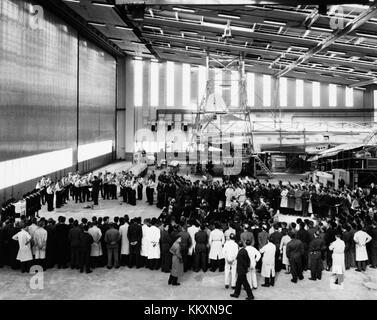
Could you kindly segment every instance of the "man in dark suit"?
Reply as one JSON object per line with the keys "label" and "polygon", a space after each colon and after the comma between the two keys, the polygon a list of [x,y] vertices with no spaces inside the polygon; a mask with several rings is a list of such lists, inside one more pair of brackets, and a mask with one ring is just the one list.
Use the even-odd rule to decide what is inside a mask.
{"label": "man in dark suit", "polygon": [[239,251],[236,260],[237,258],[237,278],[235,292],[229,295],[232,297],[238,298],[240,294],[241,290],[241,286],[243,286],[247,293],[246,301],[247,300],[253,300],[254,298],[250,285],[247,279],[247,275],[249,270],[250,264],[250,259],[248,253],[245,248],[242,247],[242,242],[240,245],[241,249]]}
{"label": "man in dark suit", "polygon": [[98,205],[98,200],[100,188],[100,181],[97,176],[94,176],[94,180],[90,183],[92,183],[92,198],[94,205]]}
{"label": "man in dark suit", "polygon": [[83,232],[81,232],[80,241],[80,272],[83,273],[85,266],[86,273],[90,273],[93,271],[91,270],[90,269],[90,258],[91,246],[93,242],[93,240],[92,236],[88,233],[88,229],[89,229],[88,225],[84,225],[83,228]]}
{"label": "man in dark suit", "polygon": [[65,225],[66,218],[62,216],[61,215],[58,219],[58,224],[55,225],[54,232],[56,241],[56,245],[53,249],[57,248],[56,249],[56,258],[59,270],[61,268],[65,269],[66,267],[67,269],[67,264],[69,247],[68,236],[69,231],[69,227],[66,223]]}
{"label": "man in dark suit", "polygon": [[296,235],[296,239],[300,240],[303,244],[304,248],[304,253],[302,257],[302,266],[303,270],[307,270],[308,266],[308,250],[309,244],[311,240],[310,233],[306,230],[305,229],[305,223],[303,222],[300,223],[300,228]]}
{"label": "man in dark suit", "polygon": [[207,271],[208,253],[208,234],[205,230],[205,226],[206,225],[202,224],[199,231],[195,234],[195,240],[196,244],[195,249],[195,256],[194,271],[197,272],[201,269],[205,272]]}
{"label": "man in dark suit", "polygon": [[188,263],[188,251],[192,243],[192,240],[190,235],[187,231],[187,229],[184,222],[182,222],[181,225],[181,229],[178,235],[178,237],[181,237],[180,247],[181,249],[181,253],[183,261],[184,267],[184,272],[186,272],[187,271],[189,266]]}
{"label": "man in dark suit", "polygon": [[140,269],[140,254],[141,248],[142,232],[142,228],[140,224],[138,222],[137,218],[135,218],[131,220],[130,226],[129,226],[127,235],[129,240],[130,248],[130,253],[129,266],[131,269],[134,265],[135,266]]}
{"label": "man in dark suit", "polygon": [[321,260],[323,250],[325,250],[325,244],[322,238],[319,237],[319,231],[317,231],[313,234],[314,238],[310,243],[309,245],[310,265],[311,277],[308,279],[314,281],[318,279],[319,281],[321,278],[323,266],[322,259]]}
{"label": "man in dark suit", "polygon": [[292,276],[291,282],[296,283],[297,283],[297,278],[302,281],[304,278],[302,272],[303,272],[302,263],[302,257],[304,254],[304,246],[301,240],[297,239],[296,238],[296,234],[292,233],[290,235],[292,239],[287,245],[286,250],[286,254],[289,260],[291,268],[291,272]]}
{"label": "man in dark suit", "polygon": [[78,269],[80,265],[80,243],[82,230],[79,225],[78,220],[74,220],[73,226],[69,231],[68,236],[68,240],[70,245],[71,259],[71,269]]}

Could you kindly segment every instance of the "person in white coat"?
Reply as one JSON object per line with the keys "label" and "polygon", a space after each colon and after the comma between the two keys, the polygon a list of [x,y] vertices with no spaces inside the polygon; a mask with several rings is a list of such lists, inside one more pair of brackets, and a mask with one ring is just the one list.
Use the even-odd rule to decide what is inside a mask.
{"label": "person in white coat", "polygon": [[232,289],[235,289],[237,277],[236,278],[237,264],[237,260],[236,260],[239,249],[238,245],[235,241],[235,235],[236,234],[232,233],[229,236],[229,240],[226,241],[222,250],[223,255],[225,259],[225,288],[228,289],[230,284]]}
{"label": "person in white coat", "polygon": [[97,227],[97,221],[92,221],[92,226],[88,229],[88,233],[92,236],[93,240],[93,242],[91,245],[91,251],[90,253],[92,269],[93,268],[100,266],[100,258],[103,254],[102,247],[101,243],[102,233],[101,229]]}
{"label": "person in white coat", "polygon": [[282,255],[282,263],[285,267],[286,271],[286,275],[290,273],[290,265],[289,260],[286,254],[286,249],[287,245],[291,240],[291,238],[289,234],[288,233],[288,229],[283,229],[282,231],[283,237],[281,238],[280,247],[280,251]]}
{"label": "person in white coat", "polygon": [[267,244],[260,249],[260,253],[264,254],[263,255],[262,262],[261,276],[266,278],[265,279],[265,283],[261,285],[264,287],[274,286],[275,280],[275,258],[276,246],[267,239]]}
{"label": "person in white coat", "polygon": [[128,233],[129,223],[129,219],[128,215],[125,215],[124,219],[123,217],[120,218],[120,222],[121,226],[120,225],[119,230],[121,238],[121,255],[120,262],[121,266],[124,266],[129,265],[129,253],[130,255],[129,240],[127,235]]}
{"label": "person in white coat", "polygon": [[215,272],[218,267],[220,272],[224,271],[224,257],[222,251],[223,246],[225,242],[225,239],[224,234],[219,223],[215,221],[215,229],[210,232],[209,239],[209,245],[210,247],[209,256],[211,268],[210,271]]}
{"label": "person in white coat", "polygon": [[142,237],[141,242],[140,261],[140,265],[141,267],[146,266],[148,254],[148,237],[150,225],[150,219],[144,219],[144,222],[142,226]]}
{"label": "person in white coat", "polygon": [[371,236],[369,234],[362,230],[362,226],[358,224],[357,229],[358,230],[354,235],[353,241],[354,240],[356,244],[356,261],[357,267],[356,271],[360,272],[362,271],[366,271],[366,266],[368,259],[368,255],[366,247],[366,244],[372,240]]}
{"label": "person in white coat", "polygon": [[152,218],[151,223],[151,227],[149,228],[148,235],[147,249],[148,267],[152,270],[158,270],[159,268],[160,250],[160,242],[161,232],[159,228],[157,226],[157,220],[156,218]]}
{"label": "person in white coat", "polygon": [[329,249],[329,250],[333,252],[332,255],[332,273],[336,275],[336,279],[335,284],[340,285],[343,283],[344,279],[343,274],[344,276],[345,268],[345,257],[344,253],[345,247],[345,243],[341,238],[341,234],[336,232],[335,237],[335,241],[330,244]]}
{"label": "person in white coat", "polygon": [[20,261],[21,267],[21,271],[22,273],[29,272],[30,264],[33,259],[31,248],[31,237],[29,233],[25,230],[25,225],[22,221],[19,224],[20,231],[12,237],[12,239],[18,241],[19,247],[18,253],[16,259]]}
{"label": "person in white coat", "polygon": [[198,226],[198,222],[196,221],[192,221],[191,224],[191,226],[187,228],[187,232],[189,233],[191,240],[191,245],[189,248],[188,252],[189,266],[193,266],[194,265],[195,247],[196,246],[195,235],[200,229]]}
{"label": "person in white coat", "polygon": [[38,223],[37,229],[33,232],[32,240],[33,244],[32,250],[36,264],[41,265],[45,271],[46,269],[45,262],[46,256],[46,252],[47,238],[48,234],[46,230],[44,228],[45,224],[44,220],[40,220]]}
{"label": "person in white coat", "polygon": [[245,248],[248,253],[248,254],[250,261],[250,268],[249,272],[250,282],[253,289],[257,289],[258,287],[256,271],[256,265],[259,260],[260,260],[261,256],[260,252],[254,247],[253,248],[252,243],[249,239],[245,241],[246,246]]}
{"label": "person in white coat", "polygon": [[288,203],[288,190],[286,186],[283,186],[283,188],[280,195],[281,195],[280,209],[281,213],[287,213]]}

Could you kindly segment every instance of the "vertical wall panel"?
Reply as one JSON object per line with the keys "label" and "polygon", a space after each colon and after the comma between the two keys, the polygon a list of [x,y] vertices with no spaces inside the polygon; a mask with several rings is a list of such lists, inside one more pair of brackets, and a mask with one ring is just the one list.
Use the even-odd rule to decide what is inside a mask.
{"label": "vertical wall panel", "polygon": [[1,111],[0,124],[0,161],[29,156],[35,154],[71,147],[76,139],[76,91],[77,49],[76,32],[63,22],[44,10],[44,17],[40,19],[37,27],[31,19],[32,8],[29,1],[1,0],[0,5],[0,104]]}
{"label": "vertical wall panel", "polygon": [[79,56],[79,144],[86,144],[92,142],[115,139],[115,103],[116,81],[116,64],[113,57],[98,48],[86,40],[80,39],[79,44],[80,47]]}

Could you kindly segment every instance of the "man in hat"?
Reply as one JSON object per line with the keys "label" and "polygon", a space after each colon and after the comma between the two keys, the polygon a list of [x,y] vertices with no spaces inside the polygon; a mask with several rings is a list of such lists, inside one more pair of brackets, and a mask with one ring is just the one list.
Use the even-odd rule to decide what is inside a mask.
{"label": "man in hat", "polygon": [[319,280],[321,279],[323,267],[322,258],[322,253],[326,248],[325,244],[322,238],[319,237],[319,230],[315,231],[313,235],[314,239],[310,242],[309,247],[310,266],[311,276],[309,279],[314,281],[318,279]]}

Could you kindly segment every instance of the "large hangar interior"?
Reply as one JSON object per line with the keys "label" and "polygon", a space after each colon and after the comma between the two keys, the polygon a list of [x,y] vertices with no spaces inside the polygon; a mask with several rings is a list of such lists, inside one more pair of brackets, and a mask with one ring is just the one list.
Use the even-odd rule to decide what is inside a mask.
{"label": "large hangar interior", "polygon": [[[377,2],[361,0],[323,1],[171,0],[0,0],[0,202],[2,206],[0,232],[0,278],[4,285],[0,299],[38,299],[232,299],[239,297],[262,299],[376,299],[377,261],[377,48]],[[36,266],[43,268],[46,281],[44,291],[25,287],[26,274]],[[246,277],[242,277],[234,262],[241,264],[242,252],[248,252]],[[245,281],[250,285],[246,296],[238,290]],[[87,240],[91,241],[85,250],[76,249]],[[110,291],[113,283],[120,284],[118,292]],[[161,296],[161,288],[166,289],[167,295]],[[300,252],[298,260],[291,250]],[[269,250],[274,250],[268,265]],[[258,253],[252,256],[250,246]]]}

